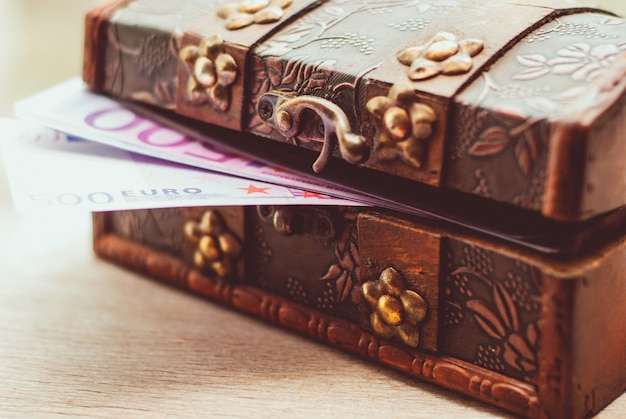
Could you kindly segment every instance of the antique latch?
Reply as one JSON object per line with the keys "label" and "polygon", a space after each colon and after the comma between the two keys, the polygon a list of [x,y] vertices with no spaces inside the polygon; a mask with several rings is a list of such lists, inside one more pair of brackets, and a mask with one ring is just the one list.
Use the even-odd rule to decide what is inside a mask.
{"label": "antique latch", "polygon": [[354,164],[363,163],[369,156],[369,148],[366,140],[363,136],[353,133],[348,118],[340,107],[325,99],[313,96],[300,96],[294,97],[284,92],[271,91],[265,94],[258,100],[257,111],[262,120],[271,125],[282,135],[288,138],[294,138],[301,132],[306,122],[306,110],[312,111],[322,120],[324,139],[322,149],[319,156],[312,166],[313,170],[318,173],[325,167],[332,153],[334,140],[336,141],[343,159]]}
{"label": "antique latch", "polygon": [[331,215],[328,211],[309,206],[257,206],[257,213],[262,220],[272,225],[277,232],[285,236],[296,235],[304,235],[331,240],[333,239],[336,233],[335,224]]}

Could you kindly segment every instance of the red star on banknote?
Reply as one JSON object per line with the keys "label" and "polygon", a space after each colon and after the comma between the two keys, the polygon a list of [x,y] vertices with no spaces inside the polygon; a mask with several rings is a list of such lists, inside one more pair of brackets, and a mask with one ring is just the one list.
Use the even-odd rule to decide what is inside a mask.
{"label": "red star on banknote", "polygon": [[248,196],[249,194],[258,193],[264,194],[268,194],[270,193],[266,191],[270,188],[260,188],[251,184],[246,188],[238,188],[238,189],[246,191],[247,191]]}
{"label": "red star on banknote", "polygon": [[307,191],[304,191],[303,197],[306,198],[317,198],[322,199],[326,198],[326,196],[321,194]]}

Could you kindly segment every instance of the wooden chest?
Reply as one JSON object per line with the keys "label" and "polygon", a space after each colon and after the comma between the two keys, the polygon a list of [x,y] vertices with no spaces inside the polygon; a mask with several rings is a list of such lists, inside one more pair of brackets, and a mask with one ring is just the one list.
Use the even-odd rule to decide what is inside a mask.
{"label": "wooden chest", "polygon": [[186,117],[253,135],[246,147],[254,152],[272,139],[308,150],[308,171],[323,172],[333,159],[354,167],[350,177],[374,170],[380,183],[394,183],[394,179],[409,179],[393,196],[399,200],[427,200],[432,189],[456,192],[455,196],[475,195],[535,212],[552,219],[579,222],[626,204],[626,142],[622,138],[625,122],[626,22],[609,14],[559,1],[397,0],[375,1],[356,0],[204,0],[115,0],[87,15],[84,79],[94,90],[121,98],[155,105]]}
{"label": "wooden chest", "polygon": [[626,21],[611,14],[558,1],[398,0],[241,0],[115,0],[87,15],[84,78],[92,90],[134,103],[150,105],[150,112],[166,121],[214,136],[240,150],[383,199],[389,207],[203,207],[100,213],[94,216],[96,254],[119,264],[399,370],[528,417],[586,417],[597,412],[626,389],[626,282],[626,140]]}
{"label": "wooden chest", "polygon": [[95,250],[98,255],[140,273],[171,284],[390,367],[528,417],[580,418],[595,414],[626,389],[626,281],[626,235],[622,226],[619,238],[596,243],[590,250],[564,259],[510,245],[494,239],[433,226],[422,219],[364,207],[254,206],[176,208],[98,213],[94,215]]}

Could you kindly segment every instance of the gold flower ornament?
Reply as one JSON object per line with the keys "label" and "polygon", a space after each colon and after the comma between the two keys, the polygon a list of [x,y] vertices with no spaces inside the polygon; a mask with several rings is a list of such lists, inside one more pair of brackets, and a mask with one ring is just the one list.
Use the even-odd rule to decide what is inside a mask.
{"label": "gold flower ornament", "polygon": [[225,279],[234,277],[237,273],[236,265],[241,256],[242,250],[242,246],[240,240],[233,234],[228,229],[225,223],[217,211],[206,211],[203,215],[200,221],[189,220],[184,226],[184,235],[195,244],[195,249],[193,255],[193,262],[195,266],[201,269],[206,269],[215,274],[220,278]]}
{"label": "gold flower ornament", "polygon": [[371,310],[370,324],[374,332],[382,338],[390,339],[396,337],[409,346],[416,348],[419,344],[420,334],[418,325],[427,315],[427,305],[423,298],[416,292],[406,288],[405,281],[396,269],[389,267],[383,271],[378,279],[363,283],[361,289],[363,297]]}
{"label": "gold flower ornament", "polygon": [[218,11],[218,16],[226,20],[226,28],[230,30],[235,30],[244,28],[253,24],[260,24],[273,23],[281,20],[284,15],[284,10],[292,4],[294,0],[245,0],[241,2],[232,2],[227,4]]}
{"label": "gold flower ornament", "polygon": [[480,53],[484,47],[484,42],[479,39],[471,39],[459,40],[453,34],[446,32],[439,32],[430,41],[423,45],[404,49],[397,56],[398,60],[403,64],[409,66],[409,78],[414,81],[426,80],[441,74],[446,75],[454,75],[466,73],[470,71],[473,65],[472,58]]}
{"label": "gold flower ornament", "polygon": [[433,130],[437,117],[434,110],[429,106],[418,102],[419,98],[410,86],[402,84],[392,86],[387,96],[380,96],[370,99],[366,105],[367,109],[374,117],[378,128],[375,141],[376,145],[376,153],[378,157],[384,160],[394,159],[399,155],[418,168],[422,167],[426,161],[428,150],[428,144],[433,136]]}
{"label": "gold flower ornament", "polygon": [[197,45],[190,45],[185,47],[180,51],[179,56],[189,74],[187,89],[187,97],[190,102],[197,105],[209,102],[217,110],[223,112],[227,110],[230,104],[230,86],[235,82],[238,72],[237,64],[232,56],[224,52],[223,39],[216,35],[205,38]]}

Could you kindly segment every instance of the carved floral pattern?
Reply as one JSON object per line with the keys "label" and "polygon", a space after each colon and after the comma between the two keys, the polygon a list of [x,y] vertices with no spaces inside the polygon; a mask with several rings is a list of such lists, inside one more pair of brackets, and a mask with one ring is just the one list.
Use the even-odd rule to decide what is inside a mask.
{"label": "carved floral pattern", "polygon": [[[160,38],[153,34],[142,39],[139,46],[130,45],[125,38],[120,37],[114,26],[110,26],[107,31],[107,43],[111,49],[108,53],[106,64],[104,68],[104,89],[121,96],[127,94],[131,99],[142,102],[167,108],[173,108],[175,104],[175,94],[176,88],[175,81],[166,75],[176,68],[176,44],[174,39]],[[126,92],[122,82],[131,67],[136,73],[131,75],[146,81],[141,87],[137,86]]]}
{"label": "carved floral pattern", "polygon": [[487,198],[491,198],[491,189],[489,184],[489,180],[485,176],[481,169],[477,169],[474,173],[477,183],[476,187],[472,191],[473,193]]}
{"label": "carved floral pattern", "polygon": [[428,149],[428,144],[433,135],[433,126],[437,118],[433,109],[429,106],[421,103],[419,98],[410,86],[401,84],[392,86],[387,96],[374,97],[367,102],[367,110],[374,116],[378,128],[375,140],[375,149],[377,156],[385,160],[389,160],[400,156],[419,169],[426,161]]}
{"label": "carved floral pattern", "polygon": [[[525,176],[531,175],[534,171],[536,164],[543,156],[547,148],[549,123],[544,116],[564,111],[567,106],[578,102],[584,94],[590,103],[601,103],[601,92],[597,93],[583,84],[578,84],[566,90],[553,93],[536,86],[523,86],[518,83],[498,84],[488,72],[481,76],[484,81],[482,91],[466,113],[468,118],[467,123],[475,122],[475,126],[466,133],[460,132],[466,139],[469,133],[475,137],[471,145],[467,147],[467,152],[470,156],[479,157],[495,156],[512,146],[518,167]],[[596,77],[622,53],[616,45],[597,47],[595,51],[578,43],[578,45],[559,50],[560,57],[551,61],[539,54],[520,56],[517,61],[531,68],[519,73],[515,78],[526,82],[550,74],[571,76],[576,83],[587,82]],[[487,124],[484,115],[477,115],[480,107],[491,93],[502,99],[515,99],[506,101],[501,100],[495,104]],[[528,108],[538,115],[533,117]],[[482,127],[480,131],[476,133],[476,127]],[[605,58],[599,60],[600,55]],[[626,51],[626,42],[623,47]]]}
{"label": "carved floral pattern", "polygon": [[[541,307],[538,286],[539,279],[534,268],[517,261],[510,261],[479,248],[472,246],[464,246],[458,262],[451,263],[446,277],[445,286],[446,301],[445,318],[446,325],[473,335],[476,346],[470,361],[495,371],[507,371],[527,380],[531,379],[537,371],[538,330],[537,324]],[[499,278],[504,264],[507,266],[505,278]],[[475,328],[483,336],[476,335]],[[459,334],[453,339],[462,339]]]}
{"label": "carved floral pattern", "polygon": [[200,221],[190,220],[184,226],[184,236],[196,246],[193,255],[193,262],[195,266],[201,269],[205,269],[223,279],[234,278],[237,274],[237,263],[242,255],[242,247],[241,240],[228,230],[228,228],[223,219],[216,210],[208,210],[203,215]]}
{"label": "carved floral pattern", "polygon": [[517,308],[508,290],[502,284],[495,282],[492,288],[492,305],[479,299],[467,301],[466,306],[473,314],[475,320],[483,331],[501,344],[504,349],[502,353],[502,358],[507,365],[525,373],[532,373],[536,371],[537,367],[536,348],[538,336],[538,330],[534,323],[529,324],[525,330],[521,329]]}
{"label": "carved floral pattern", "polygon": [[334,61],[321,60],[308,65],[304,57],[298,57],[288,61],[277,58],[266,58],[262,60],[257,60],[253,69],[252,85],[251,89],[252,97],[249,108],[250,128],[256,132],[267,135],[275,129],[266,123],[258,116],[256,108],[259,97],[266,92],[273,90],[288,90],[299,96],[304,95],[313,95],[327,98],[331,96],[329,80],[333,72]]}
{"label": "carved floral pattern", "polygon": [[[483,74],[484,85],[483,90],[475,105],[471,106],[464,114],[468,117],[467,123],[474,121],[475,127],[470,131],[475,138],[467,148],[467,152],[470,156],[477,157],[495,156],[512,146],[518,168],[526,176],[532,173],[536,164],[545,153],[548,134],[545,119],[530,117],[523,108],[513,105],[502,104],[497,106],[491,114],[486,115],[479,107],[490,92],[497,92],[511,90],[506,86],[498,85],[489,74]],[[532,96],[521,100],[526,100],[530,105],[545,106],[545,102],[551,100],[546,96]],[[554,97],[550,106],[562,105],[568,101],[562,94],[560,103],[558,97]],[[479,112],[484,115],[476,116]],[[469,135],[464,132],[460,135]]]}
{"label": "carved floral pattern", "polygon": [[[614,88],[603,82],[626,51],[626,44],[618,37],[626,28],[626,21],[602,14],[586,13],[559,17],[528,35],[509,52],[510,58],[497,61],[458,96],[459,102],[449,147],[448,182],[462,190],[476,193],[536,211],[545,207],[548,155],[554,121],[594,112],[594,108],[607,103],[608,95],[614,93]],[[501,183],[499,179],[509,167],[513,169],[508,174],[510,181]],[[480,184],[474,181],[476,173],[480,173]]]}
{"label": "carved floral pattern", "polygon": [[269,284],[269,280],[267,270],[267,266],[274,257],[274,253],[265,237],[265,230],[259,225],[255,224],[253,228],[254,245],[255,251],[252,255],[253,261],[253,265],[255,266],[256,272],[255,276],[260,286],[264,288],[267,288]]}
{"label": "carved floral pattern", "polygon": [[181,219],[179,208],[165,208],[163,209],[139,210],[117,211],[110,221],[109,228],[117,234],[134,242],[147,244],[156,249],[174,254],[181,254],[183,246],[183,233],[180,229]]}
{"label": "carved floral pattern", "polygon": [[325,39],[320,42],[320,49],[339,49],[346,45],[349,45],[356,49],[361,53],[367,55],[371,55],[373,52],[373,48],[372,44],[375,39],[368,35],[351,32],[347,32],[341,37],[334,37],[329,39]]}
{"label": "carved floral pattern", "polygon": [[514,151],[518,167],[526,176],[533,170],[535,163],[544,151],[545,147],[543,138],[538,136],[532,128],[542,121],[534,119],[526,119],[523,114],[512,108],[509,109],[501,108],[499,114],[497,114],[500,124],[492,126],[481,132],[478,139],[473,143],[468,152],[471,156],[482,157],[498,154],[514,143]]}
{"label": "carved floral pattern", "polygon": [[387,26],[391,27],[400,31],[411,31],[416,32],[416,31],[425,29],[430,23],[431,25],[431,20],[427,19],[423,19],[411,17],[403,21],[390,23]]}
{"label": "carved floral pattern", "polygon": [[152,34],[144,38],[141,43],[137,58],[137,66],[140,71],[147,76],[152,76],[160,72],[166,64],[170,57],[171,51],[171,46],[168,44],[159,42],[156,35]]}
{"label": "carved floral pattern", "polygon": [[541,211],[543,202],[543,198],[547,176],[545,170],[540,170],[537,175],[537,176],[531,179],[528,189],[524,192],[513,197],[513,203],[518,206],[536,211]]}
{"label": "carved floral pattern", "polygon": [[284,10],[292,4],[294,0],[243,0],[245,1],[228,3],[217,12],[218,16],[226,20],[226,28],[230,30],[235,30],[244,28],[254,24],[264,24],[278,22],[284,17]]}
{"label": "carved floral pattern", "polygon": [[[359,318],[359,312],[361,276],[360,271],[361,260],[358,245],[358,233],[355,213],[341,208],[320,207],[268,206],[259,206],[257,210],[258,219],[254,223],[251,247],[256,250],[250,255],[251,263],[247,265],[250,279],[254,282],[267,289],[324,312],[337,314],[355,320]],[[291,249],[295,246],[301,249],[293,259],[284,264],[282,258],[276,259],[273,248],[282,249]],[[261,227],[266,225],[273,226],[267,232]],[[311,253],[320,256],[311,258]]]}
{"label": "carved floral pattern", "polygon": [[[338,49],[345,47],[350,47],[362,54],[368,56],[374,54],[372,31],[365,31],[361,33],[351,32],[345,32],[340,35],[330,35],[329,32],[335,27],[339,25],[347,18],[363,12],[372,15],[392,14],[395,7],[405,8],[407,17],[431,12],[442,13],[450,6],[438,6],[419,0],[408,1],[404,0],[388,0],[384,2],[376,2],[361,0],[352,0],[348,1],[336,1],[323,5],[303,16],[280,33],[265,42],[257,48],[258,53],[265,56],[282,56],[313,43],[319,43],[321,48]],[[414,30],[430,23],[430,21],[409,19],[403,22],[392,22],[387,26],[401,31]]]}
{"label": "carved floral pattern", "polygon": [[286,286],[289,293],[290,299],[296,302],[307,305],[309,303],[308,299],[308,295],[304,287],[301,282],[296,279],[292,277],[288,277]]}
{"label": "carved floral pattern", "polygon": [[578,82],[586,80],[592,81],[598,78],[626,49],[626,41],[619,44],[605,44],[592,46],[588,43],[576,43],[556,51],[556,58],[550,58],[543,54],[533,54],[518,56],[517,61],[526,69],[514,76],[514,80],[532,80],[550,74],[571,76],[574,81]]}
{"label": "carved floral pattern", "polygon": [[424,45],[406,48],[399,53],[397,57],[400,63],[410,67],[408,75],[411,80],[416,81],[424,80],[432,78],[441,74],[446,75],[454,75],[466,73],[470,71],[473,65],[472,58],[480,53],[484,47],[484,42],[479,39],[472,39],[458,40],[456,36],[447,32],[440,32]]}
{"label": "carved floral pattern", "polygon": [[180,51],[179,56],[189,74],[187,89],[187,98],[191,104],[198,105],[209,102],[215,110],[223,112],[227,110],[230,104],[230,90],[229,86],[233,84],[237,78],[238,68],[237,64],[232,56],[224,52],[222,38],[216,35],[205,38],[196,46],[192,45],[186,46]]}
{"label": "carved floral pattern", "polygon": [[358,294],[355,292],[361,282],[359,267],[361,263],[358,246],[358,238],[356,229],[353,225],[344,232],[343,237],[338,240],[335,250],[336,262],[331,265],[328,270],[319,280],[326,282],[326,289],[318,299],[317,303],[319,308],[328,308],[332,309],[336,303],[340,303],[346,301],[350,298],[352,302],[357,302]]}
{"label": "carved floral pattern", "polygon": [[365,282],[361,288],[363,296],[371,311],[370,318],[370,324],[374,332],[381,337],[388,339],[396,337],[409,346],[416,348],[419,343],[420,333],[418,325],[427,315],[427,305],[423,298],[416,292],[407,288],[404,279],[395,268],[389,267],[383,271],[378,279]]}
{"label": "carved floral pattern", "polygon": [[[583,20],[565,21],[557,18],[549,25],[529,35],[526,42],[530,43],[539,42],[544,42],[550,40],[555,34],[559,37],[570,37],[592,39],[599,39],[616,38],[615,35],[611,36],[607,33],[600,31],[597,25],[592,24]],[[624,20],[620,18],[610,17],[607,16],[602,19],[601,26],[620,25],[624,24]]]}

